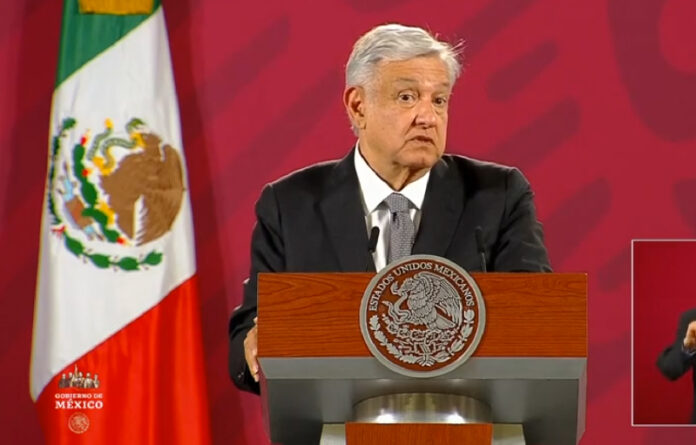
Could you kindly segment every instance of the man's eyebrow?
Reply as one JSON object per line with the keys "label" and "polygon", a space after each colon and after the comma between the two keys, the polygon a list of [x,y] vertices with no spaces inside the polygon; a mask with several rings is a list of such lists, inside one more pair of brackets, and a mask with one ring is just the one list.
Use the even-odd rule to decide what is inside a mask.
{"label": "man's eyebrow", "polygon": [[[403,77],[398,78],[394,79],[393,83],[410,83],[408,84],[418,83],[418,79]],[[439,86],[447,88],[451,87],[449,82],[443,82],[437,85]]]}

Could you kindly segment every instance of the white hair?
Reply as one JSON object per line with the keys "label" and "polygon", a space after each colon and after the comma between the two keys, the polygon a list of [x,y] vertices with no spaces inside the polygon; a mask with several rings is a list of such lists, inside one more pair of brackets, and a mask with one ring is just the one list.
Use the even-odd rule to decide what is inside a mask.
{"label": "white hair", "polygon": [[375,27],[359,38],[355,44],[346,66],[346,87],[367,86],[374,77],[376,66],[383,61],[402,61],[425,56],[439,56],[447,68],[452,87],[461,72],[461,65],[458,59],[460,45],[453,46],[448,43],[437,40],[433,35],[421,28],[406,26],[399,24],[386,24]]}

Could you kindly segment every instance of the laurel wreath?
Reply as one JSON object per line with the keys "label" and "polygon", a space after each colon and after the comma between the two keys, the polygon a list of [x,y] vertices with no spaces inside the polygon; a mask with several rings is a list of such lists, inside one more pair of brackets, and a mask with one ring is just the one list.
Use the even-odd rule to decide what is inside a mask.
{"label": "laurel wreath", "polygon": [[[429,367],[439,363],[443,363],[447,361],[456,353],[462,350],[473,331],[475,312],[470,309],[463,312],[463,321],[460,329],[449,329],[437,332],[403,328],[386,315],[382,314],[382,320],[385,324],[387,331],[396,337],[393,343],[387,338],[382,329],[378,315],[373,315],[369,320],[370,328],[381,346],[399,361],[410,364],[418,364],[425,367]],[[425,341],[425,336],[431,333],[441,336],[431,340],[435,354],[412,354],[417,350],[417,346]],[[414,339],[422,335],[423,339]]]}
{"label": "laurel wreath", "polygon": [[[144,255],[137,258],[132,256],[113,256],[93,251],[85,247],[81,241],[69,235],[66,230],[57,231],[63,237],[66,248],[77,257],[90,262],[100,269],[112,268],[125,271],[135,271],[140,269],[158,265],[162,262],[163,254],[153,250]],[[72,159],[73,163],[72,172],[80,184],[80,194],[87,206],[82,212],[83,216],[92,218],[98,225],[101,233],[109,243],[117,243],[121,236],[119,232],[108,227],[108,218],[106,214],[95,207],[99,200],[99,190],[83,173],[86,169],[84,164],[85,148],[82,143],[78,143],[74,146]],[[72,129],[76,124],[76,119],[69,117],[62,121],[57,134],[53,137],[49,172],[48,209],[52,219],[52,226],[58,226],[65,223],[56,209],[55,200],[53,194],[53,186],[55,178],[55,167],[61,148],[61,141],[66,135],[68,130]]]}

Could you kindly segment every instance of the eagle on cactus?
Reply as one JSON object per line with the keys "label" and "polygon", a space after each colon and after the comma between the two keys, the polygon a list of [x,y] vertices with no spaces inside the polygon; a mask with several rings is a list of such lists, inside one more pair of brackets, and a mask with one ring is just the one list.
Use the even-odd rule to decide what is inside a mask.
{"label": "eagle on cactus", "polygon": [[[113,267],[124,270],[137,270],[142,267],[158,265],[163,255],[154,250],[141,257],[119,257],[94,251],[86,244],[96,240],[124,245],[141,246],[159,238],[171,229],[180,210],[185,192],[182,161],[176,149],[166,143],[139,118],[130,119],[125,126],[125,133],[115,134],[112,120],[105,119],[105,130],[93,137],[89,129],[85,130],[68,157],[60,156],[62,141],[77,124],[75,119],[66,117],[53,140],[53,150],[49,174],[51,189],[48,201],[49,211],[53,219],[51,231],[64,238],[66,247],[77,256],[85,258],[100,268]],[[83,234],[80,238],[73,229]]]}

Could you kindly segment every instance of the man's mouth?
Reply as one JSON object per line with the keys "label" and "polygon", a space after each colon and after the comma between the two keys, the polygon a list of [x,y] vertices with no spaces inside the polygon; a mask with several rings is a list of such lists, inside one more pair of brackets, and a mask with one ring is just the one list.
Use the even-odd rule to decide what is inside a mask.
{"label": "man's mouth", "polygon": [[426,136],[415,136],[410,139],[410,141],[414,141],[421,142],[429,143],[433,144],[434,142],[435,141],[431,138]]}

